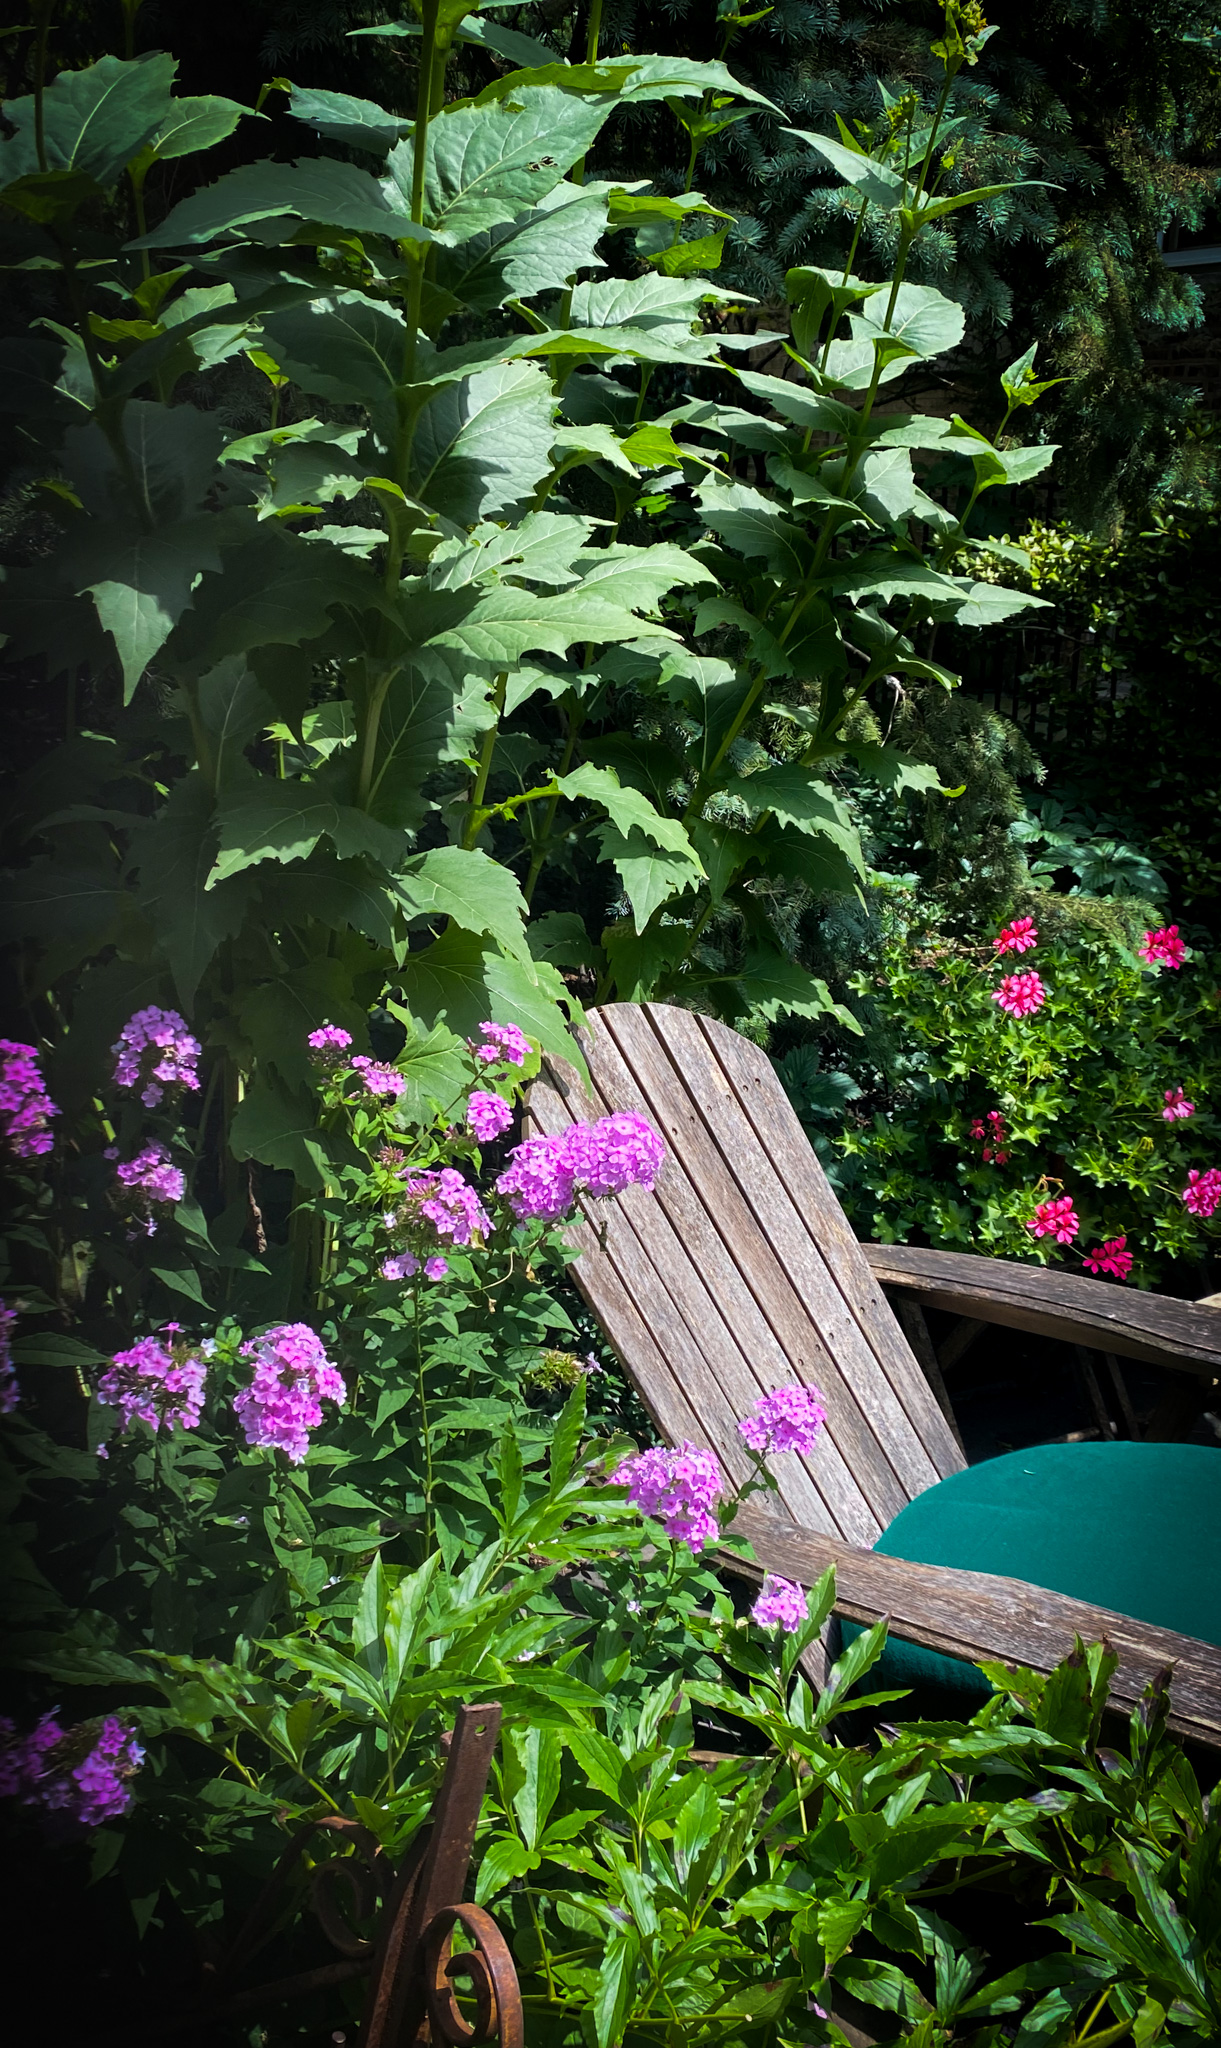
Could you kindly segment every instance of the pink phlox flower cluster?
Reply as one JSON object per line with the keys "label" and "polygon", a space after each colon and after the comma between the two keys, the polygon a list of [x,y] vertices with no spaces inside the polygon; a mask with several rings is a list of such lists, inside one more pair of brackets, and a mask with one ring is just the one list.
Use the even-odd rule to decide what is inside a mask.
{"label": "pink phlox flower cluster", "polygon": [[999,955],[1010,953],[1021,954],[1034,948],[1038,941],[1038,931],[1031,916],[1014,920],[1001,930],[1000,934],[993,942],[994,951]]}
{"label": "pink phlox flower cluster", "polygon": [[804,1386],[781,1386],[760,1399],[752,1414],[739,1421],[738,1430],[745,1443],[758,1454],[794,1451],[803,1456],[811,1452],[826,1421],[826,1410],[817,1389]]}
{"label": "pink phlox flower cluster", "polygon": [[1211,1217],[1221,1205],[1221,1169],[1211,1168],[1203,1172],[1193,1169],[1189,1171],[1187,1185],[1181,1193],[1181,1200],[1190,1213],[1205,1219]]}
{"label": "pink phlox flower cluster", "polygon": [[480,1025],[481,1042],[470,1044],[471,1056],[482,1065],[504,1064],[518,1067],[523,1066],[530,1052],[529,1041],[517,1026],[486,1021]]}
{"label": "pink phlox flower cluster", "polygon": [[252,1383],[235,1397],[233,1405],[250,1446],[282,1449],[291,1464],[301,1465],[308,1449],[308,1433],[322,1421],[321,1401],[325,1398],[341,1405],[347,1393],[342,1376],[327,1356],[322,1340],[305,1324],[280,1325],[242,1344],[240,1355],[254,1365]]}
{"label": "pink phlox flower cluster", "polygon": [[1067,1195],[1038,1204],[1034,1217],[1025,1220],[1025,1226],[1036,1239],[1051,1235],[1057,1243],[1069,1243],[1080,1229],[1080,1223],[1073,1206],[1073,1199]]}
{"label": "pink phlox flower cluster", "polygon": [[307,1044],[314,1057],[314,1064],[326,1068],[334,1067],[342,1063],[343,1056],[353,1043],[352,1035],[343,1028],[327,1022],[308,1035]]}
{"label": "pink phlox flower cluster", "polygon": [[1046,989],[1039,974],[1033,970],[1004,976],[996,989],[991,992],[991,997],[1007,1014],[1020,1019],[1032,1014],[1042,1007],[1046,1000]]}
{"label": "pink phlox flower cluster", "polygon": [[664,1142],[646,1120],[633,1112],[621,1112],[589,1124],[572,1124],[563,1133],[529,1138],[514,1149],[508,1166],[495,1183],[497,1192],[506,1197],[519,1220],[555,1221],[569,1213],[579,1193],[607,1199],[636,1184],[650,1192],[665,1157]]}
{"label": "pink phlox flower cluster", "polygon": [[406,1079],[399,1070],[390,1063],[378,1062],[365,1055],[358,1055],[350,1061],[351,1067],[359,1076],[367,1092],[376,1097],[396,1099],[404,1093],[407,1087]]}
{"label": "pink phlox flower cluster", "polygon": [[409,1180],[406,1187],[410,1206],[419,1216],[431,1224],[438,1237],[461,1246],[467,1245],[476,1237],[487,1237],[492,1232],[492,1223],[475,1188],[454,1168],[444,1168],[439,1171],[428,1171]]}
{"label": "pink phlox flower cluster", "polygon": [[54,1140],[49,1128],[49,1120],[60,1112],[47,1093],[39,1065],[40,1055],[36,1047],[0,1037],[0,1132],[17,1158],[35,1158],[51,1151]]}
{"label": "pink phlox flower cluster", "polygon": [[[381,1275],[384,1279],[397,1282],[411,1277],[421,1269],[421,1261],[407,1250],[388,1257],[381,1266]],[[427,1279],[436,1280],[444,1278],[448,1271],[448,1262],[440,1256],[432,1256],[423,1261],[423,1270]]]}
{"label": "pink phlox flower cluster", "polygon": [[169,1092],[179,1087],[196,1091],[200,1085],[196,1064],[202,1049],[179,1012],[150,1005],[134,1013],[123,1028],[112,1050],[115,1055],[114,1080],[119,1087],[137,1089],[146,1107],[157,1107]]}
{"label": "pink phlox flower cluster", "polygon": [[473,1090],[468,1103],[467,1123],[480,1145],[493,1143],[513,1122],[513,1108],[498,1093],[482,1090]]}
{"label": "pink phlox flower cluster", "polygon": [[1181,968],[1186,957],[1186,947],[1179,935],[1179,926],[1175,924],[1152,931],[1146,931],[1142,942],[1137,949],[1139,957],[1148,964],[1177,970]]}
{"label": "pink phlox flower cluster", "polygon": [[0,1298],[0,1415],[13,1412],[19,1404],[20,1392],[11,1355],[12,1334],[17,1320],[16,1313]]}
{"label": "pink phlox flower cluster", "polygon": [[567,1157],[578,1190],[597,1198],[611,1198],[636,1184],[650,1191],[665,1159],[664,1141],[647,1120],[633,1112],[618,1112],[590,1124],[572,1124],[565,1135]]}
{"label": "pink phlox flower cluster", "polygon": [[154,1235],[158,1226],[155,1209],[174,1206],[182,1200],[186,1185],[184,1172],[173,1164],[167,1148],[156,1140],[148,1144],[130,1160],[116,1164],[116,1178],[135,1200],[135,1205],[145,1215],[145,1228],[148,1235]]}
{"label": "pink phlox flower cluster", "polygon": [[129,1781],[144,1762],[144,1752],[128,1723],[113,1715],[64,1730],[51,1715],[45,1715],[27,1737],[19,1738],[11,1721],[0,1721],[0,1794],[37,1808],[63,1822],[92,1828],[122,1816],[130,1805]]}
{"label": "pink phlox flower cluster", "polygon": [[643,1513],[659,1521],[672,1541],[685,1541],[696,1554],[720,1535],[714,1505],[726,1486],[716,1456],[685,1441],[675,1450],[655,1446],[626,1460],[614,1474],[614,1483],[628,1486],[629,1501]]}
{"label": "pink phlox flower cluster", "polygon": [[982,1158],[985,1163],[1006,1164],[1010,1156],[1006,1149],[1001,1149],[1006,1145],[1007,1132],[1003,1114],[998,1110],[991,1110],[982,1118],[977,1118],[971,1123],[970,1134],[972,1138],[983,1141]]}
{"label": "pink phlox flower cluster", "polygon": [[808,1606],[805,1593],[798,1584],[769,1573],[765,1576],[761,1591],[751,1610],[751,1618],[759,1627],[768,1628],[779,1626],[785,1633],[796,1633],[808,1620]]}
{"label": "pink phlox flower cluster", "polygon": [[176,1427],[191,1429],[198,1425],[202,1411],[208,1360],[200,1348],[191,1348],[175,1338],[168,1346],[163,1336],[148,1336],[137,1341],[130,1349],[114,1355],[111,1365],[99,1380],[96,1391],[99,1403],[119,1408],[122,1428],[126,1432],[134,1419],[144,1421],[155,1434],[162,1425],[170,1432]]}
{"label": "pink phlox flower cluster", "polygon": [[1163,1120],[1170,1121],[1190,1118],[1195,1112],[1195,1104],[1185,1099],[1185,1092],[1181,1086],[1164,1091],[1164,1106],[1161,1113]]}
{"label": "pink phlox flower cluster", "polygon": [[1133,1255],[1126,1248],[1126,1234],[1112,1239],[1082,1258],[1086,1270],[1098,1275],[1109,1274],[1123,1281],[1129,1277],[1133,1263]]}

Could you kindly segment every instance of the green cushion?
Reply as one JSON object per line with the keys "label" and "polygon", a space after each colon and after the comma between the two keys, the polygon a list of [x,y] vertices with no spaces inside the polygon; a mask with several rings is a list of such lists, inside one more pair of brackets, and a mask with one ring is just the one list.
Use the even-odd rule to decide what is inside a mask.
{"label": "green cushion", "polygon": [[[1046,1445],[997,1457],[954,1474],[912,1501],[875,1543],[876,1551],[905,1559],[1013,1577],[1221,1646],[1221,1452],[1206,1447],[1176,1444],[1091,1443]],[[862,1682],[867,1690],[907,1686],[957,1693],[954,1707],[966,1710],[992,1690],[975,1667],[892,1637],[882,1660]],[[845,1642],[860,1631],[844,1623]]]}

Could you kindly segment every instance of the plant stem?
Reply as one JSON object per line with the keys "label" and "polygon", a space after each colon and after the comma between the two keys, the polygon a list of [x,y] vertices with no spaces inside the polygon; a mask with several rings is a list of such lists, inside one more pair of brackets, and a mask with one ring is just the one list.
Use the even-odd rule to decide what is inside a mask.
{"label": "plant stem", "polygon": [[420,1276],[418,1270],[412,1284],[413,1326],[416,1358],[421,1440],[425,1459],[424,1501],[425,1557],[432,1556],[434,1545],[432,1514],[433,1462],[425,1376],[424,1356],[420,1325],[421,1293]]}
{"label": "plant stem", "polygon": [[461,843],[466,848],[473,847],[485,820],[482,808],[503,715],[508,673],[505,669],[497,677],[493,693],[493,701],[496,717],[485,733],[471,798],[470,810]]}

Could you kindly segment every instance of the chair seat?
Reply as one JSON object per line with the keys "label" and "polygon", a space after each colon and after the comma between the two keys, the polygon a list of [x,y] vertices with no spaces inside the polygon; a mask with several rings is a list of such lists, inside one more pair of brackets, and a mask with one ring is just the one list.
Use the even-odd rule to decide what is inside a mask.
{"label": "chair seat", "polygon": [[[1199,1445],[1122,1443],[1049,1444],[1004,1455],[954,1473],[918,1496],[902,1510],[872,1547],[879,1552],[908,1560],[1019,1579],[1221,1646],[1221,1452]],[[975,1667],[892,1637],[882,1661],[864,1680],[866,1690],[903,1685],[986,1697],[991,1689]],[[859,1631],[844,1625],[845,1640]]]}

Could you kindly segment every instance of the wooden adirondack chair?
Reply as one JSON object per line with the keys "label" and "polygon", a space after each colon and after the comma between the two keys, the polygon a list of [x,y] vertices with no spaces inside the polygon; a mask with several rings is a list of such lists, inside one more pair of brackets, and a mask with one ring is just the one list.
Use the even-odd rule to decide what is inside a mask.
{"label": "wooden adirondack chair", "polygon": [[735,1527],[750,1536],[759,1566],[809,1586],[834,1563],[839,1615],[865,1624],[885,1615],[898,1638],[971,1662],[987,1657],[1047,1671],[1071,1651],[1074,1637],[1108,1641],[1121,1659],[1111,1687],[1116,1704],[1131,1705],[1155,1675],[1173,1666],[1173,1727],[1221,1747],[1221,1648],[1015,1579],[911,1562],[870,1548],[907,1502],[965,1466],[961,1445],[882,1291],[881,1280],[976,1319],[998,1321],[1211,1376],[1221,1370],[1221,1317],[1213,1310],[994,1260],[858,1244],[766,1055],[722,1023],[671,1006],[618,1004],[593,1012],[582,1040],[593,1092],[564,1061],[549,1059],[529,1095],[530,1128],[548,1133],[623,1108],[647,1114],[667,1140],[668,1158],[652,1195],[636,1187],[615,1201],[590,1204],[572,1273],[664,1438],[711,1447],[737,1481],[750,1469],[735,1425],[763,1393],[785,1383],[815,1383],[825,1395],[829,1423],[809,1459],[790,1453],[773,1460],[780,1494],[766,1512],[748,1502]]}

